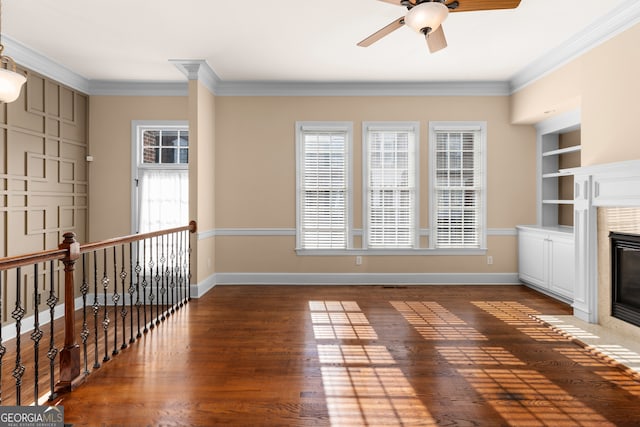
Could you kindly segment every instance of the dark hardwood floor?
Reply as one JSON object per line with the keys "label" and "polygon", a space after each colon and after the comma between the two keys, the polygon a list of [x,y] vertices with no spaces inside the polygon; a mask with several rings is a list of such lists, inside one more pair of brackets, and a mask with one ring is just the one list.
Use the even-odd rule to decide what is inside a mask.
{"label": "dark hardwood floor", "polygon": [[411,287],[357,286],[218,286],[201,299],[193,301],[90,375],[85,385],[54,403],[64,406],[66,422],[74,425],[185,426],[343,426],[369,425],[513,426],[640,426],[640,385],[635,379],[533,319],[532,314],[570,314],[570,307],[521,286],[433,286]]}

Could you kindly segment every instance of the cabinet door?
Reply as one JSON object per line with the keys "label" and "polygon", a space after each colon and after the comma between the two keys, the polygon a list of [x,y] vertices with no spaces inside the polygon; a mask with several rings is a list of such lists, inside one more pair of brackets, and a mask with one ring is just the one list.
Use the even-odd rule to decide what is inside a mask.
{"label": "cabinet door", "polygon": [[550,260],[549,280],[551,290],[566,297],[573,298],[574,289],[575,265],[574,261],[575,257],[573,240],[554,237],[549,241],[551,253]]}
{"label": "cabinet door", "polygon": [[543,287],[547,287],[547,282],[545,279],[545,266],[547,257],[545,236],[535,233],[531,233],[520,230],[518,235],[519,261],[519,276],[522,281]]}

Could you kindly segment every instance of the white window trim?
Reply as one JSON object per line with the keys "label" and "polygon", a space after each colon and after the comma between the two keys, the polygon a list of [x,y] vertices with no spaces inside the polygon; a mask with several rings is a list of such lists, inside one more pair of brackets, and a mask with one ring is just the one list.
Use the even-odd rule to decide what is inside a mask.
{"label": "white window trim", "polygon": [[[457,252],[463,250],[468,250],[477,253],[484,253],[487,249],[487,166],[487,125],[486,121],[434,121],[429,123],[429,181],[430,185],[429,198],[429,222],[431,231],[429,241],[429,248],[442,252]],[[481,221],[480,248],[473,249],[453,248],[436,248],[436,244],[433,231],[436,229],[436,217],[435,213],[436,201],[436,193],[433,187],[435,182],[436,166],[436,131],[480,131],[480,138],[481,166],[482,170],[481,175],[481,184],[482,186],[480,206]]]}
{"label": "white window trim", "polygon": [[[353,167],[353,123],[342,121],[296,121],[295,127],[296,189],[295,203],[296,209],[296,253],[301,255],[303,254],[330,253],[332,254],[349,251],[353,248],[353,177],[352,173]],[[347,135],[346,148],[347,188],[346,225],[347,223],[346,240],[346,249],[307,249],[302,247],[301,236],[302,219],[300,206],[301,182],[302,177],[300,173],[303,160],[301,147],[303,130],[310,131],[344,131]]]}
{"label": "white window trim", "polygon": [[[419,249],[420,241],[420,218],[419,214],[420,202],[420,122],[416,121],[409,121],[405,122],[399,121],[369,121],[362,123],[362,222],[363,226],[362,237],[362,250],[371,255],[376,254],[384,255],[389,254],[405,254],[412,253]],[[369,209],[367,184],[368,180],[368,163],[367,136],[369,130],[379,130],[391,131],[397,130],[413,132],[415,152],[414,158],[415,178],[415,198],[413,210],[414,219],[413,242],[413,248],[369,248],[367,224],[368,224]]]}
{"label": "white window trim", "polygon": [[138,170],[142,168],[153,168],[161,167],[164,169],[188,169],[190,164],[167,164],[155,165],[145,164],[141,162],[141,151],[138,144],[140,140],[141,133],[143,129],[155,128],[162,129],[169,129],[173,128],[182,130],[183,129],[189,130],[189,125],[188,121],[178,120],[132,120],[131,125],[131,214],[131,233],[137,233],[136,228],[138,213],[138,208],[137,204],[138,196],[138,190],[137,183],[139,178],[138,174]]}

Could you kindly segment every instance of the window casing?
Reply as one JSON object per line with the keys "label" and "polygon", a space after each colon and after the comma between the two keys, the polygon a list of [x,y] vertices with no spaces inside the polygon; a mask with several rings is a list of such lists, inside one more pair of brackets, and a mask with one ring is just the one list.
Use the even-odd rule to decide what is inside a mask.
{"label": "window casing", "polygon": [[304,250],[332,250],[347,249],[351,247],[351,164],[352,124],[341,122],[296,122],[297,191],[297,248]]}
{"label": "window casing", "polygon": [[363,186],[364,226],[363,247],[370,249],[406,249],[417,248],[419,243],[418,214],[418,134],[419,124],[414,122],[404,122],[382,123],[369,122],[363,124]]}
{"label": "window casing", "polygon": [[430,149],[429,164],[430,198],[430,247],[437,249],[486,249],[486,122],[430,122],[429,127],[429,145]]}

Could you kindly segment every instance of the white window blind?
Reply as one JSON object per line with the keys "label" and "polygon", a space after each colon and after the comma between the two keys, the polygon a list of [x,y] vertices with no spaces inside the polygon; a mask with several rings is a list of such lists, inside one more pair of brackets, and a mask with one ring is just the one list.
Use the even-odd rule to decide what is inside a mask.
{"label": "white window blind", "polygon": [[483,127],[459,127],[453,126],[449,129],[436,127],[431,132],[431,147],[432,164],[431,179],[433,184],[432,205],[432,247],[443,248],[480,248],[484,246],[485,235],[484,202],[484,160]]}
{"label": "white window blind", "polygon": [[298,231],[298,247],[304,249],[346,249],[348,245],[349,177],[348,173],[350,132],[348,128],[335,129],[328,125],[325,129],[316,126],[310,127],[301,126],[298,135]]}
{"label": "white window blind", "polygon": [[412,248],[417,246],[416,209],[417,205],[416,176],[417,172],[416,163],[416,125],[408,125],[404,127],[390,126],[366,126],[365,155],[365,165],[366,245],[370,248]]}

